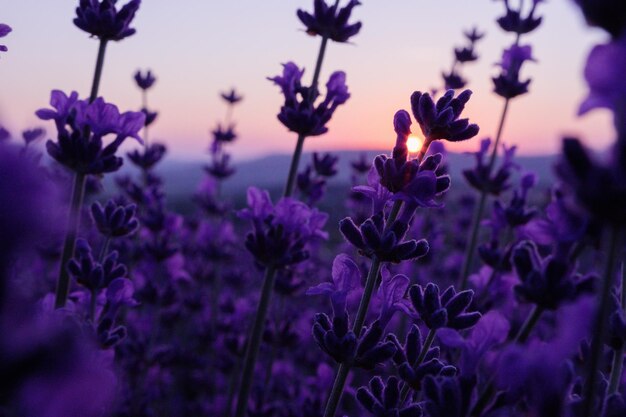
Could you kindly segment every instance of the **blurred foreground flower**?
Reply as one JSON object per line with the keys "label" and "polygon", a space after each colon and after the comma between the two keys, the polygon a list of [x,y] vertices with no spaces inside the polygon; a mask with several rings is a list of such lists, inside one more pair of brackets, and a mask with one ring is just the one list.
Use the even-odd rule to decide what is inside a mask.
{"label": "blurred foreground flower", "polygon": [[[2,38],[9,34],[12,30],[13,29],[9,26],[5,24],[0,24],[0,38]],[[5,45],[0,45],[0,50],[1,52],[5,52],[9,50],[8,49]]]}

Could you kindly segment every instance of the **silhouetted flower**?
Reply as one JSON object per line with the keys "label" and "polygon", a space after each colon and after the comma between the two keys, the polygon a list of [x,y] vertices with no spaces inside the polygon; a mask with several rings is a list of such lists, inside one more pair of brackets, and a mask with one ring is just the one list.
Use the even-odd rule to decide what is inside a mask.
{"label": "silhouetted flower", "polygon": [[581,9],[588,23],[593,26],[597,26],[602,28],[616,38],[623,34],[626,29],[626,4],[620,0],[574,0]]}
{"label": "silhouetted flower", "polygon": [[362,26],[361,22],[350,24],[348,22],[353,8],[361,3],[356,0],[350,0],[347,5],[338,10],[338,4],[329,7],[324,0],[314,0],[314,10],[313,15],[300,9],[297,11],[297,15],[300,20],[306,27],[307,33],[314,36],[319,35],[323,36],[338,42],[347,42],[349,38],[357,34]]}
{"label": "silhouetted flower", "polygon": [[[132,137],[142,142],[138,134],[144,124],[145,118],[144,114],[140,112],[127,112],[120,114],[116,106],[105,102],[101,97],[90,103],[84,100],[78,100],[78,95],[74,92],[68,97],[61,91],[53,90],[50,103],[56,110],[42,109],[35,112],[39,118],[45,120],[55,119],[58,132],[57,143],[50,140],[46,143],[47,152],[56,160],[63,165],[78,173],[85,174],[99,174],[116,171],[122,165],[123,159],[115,155],[116,151],[127,137]],[[110,134],[116,134],[115,140],[103,147],[103,137]]]}
{"label": "silhouetted flower", "polygon": [[473,326],[479,321],[481,314],[475,311],[471,312],[466,311],[470,305],[474,294],[472,290],[466,290],[457,293],[451,285],[444,293],[440,295],[438,286],[432,283],[428,283],[425,288],[419,285],[414,285],[409,289],[409,296],[411,301],[420,318],[429,329],[435,329],[446,327],[461,330],[469,328]]}
{"label": "silhouetted flower", "polygon": [[150,111],[146,108],[142,108],[141,111],[145,116],[145,119],[144,126],[150,126],[156,119],[158,115],[158,112],[154,112]]}
{"label": "silhouetted flower", "polygon": [[152,70],[147,70],[145,74],[144,74],[138,69],[134,75],[135,81],[138,87],[143,90],[147,90],[152,87],[156,80],[151,71]]}
{"label": "silhouetted flower", "polygon": [[528,87],[532,79],[524,81],[520,81],[519,77],[522,64],[526,61],[536,61],[532,57],[532,50],[530,45],[522,46],[514,45],[507,49],[503,53],[502,60],[500,64],[502,70],[501,74],[497,77],[492,78],[495,86],[495,93],[505,98],[513,98],[528,92]]}
{"label": "silhouetted flower", "polygon": [[117,205],[113,200],[109,200],[104,208],[98,202],[94,202],[91,207],[91,211],[96,227],[102,235],[109,237],[120,237],[130,235],[138,229],[139,223],[135,216],[136,208],[135,204],[127,205]]}
{"label": "silhouetted flower", "polygon": [[229,143],[235,140],[237,136],[234,130],[234,125],[222,127],[222,125],[218,123],[217,127],[211,132],[213,136],[215,142],[220,144],[225,143]]}
{"label": "silhouetted flower", "polygon": [[478,58],[474,51],[473,46],[470,47],[456,48],[455,48],[454,52],[457,61],[462,63],[476,61]]}
{"label": "silhouetted flower", "polygon": [[228,92],[224,93],[224,92],[220,94],[223,99],[228,103],[231,105],[233,105],[239,102],[244,98],[240,95],[236,93],[235,89],[233,88]]}
{"label": "silhouetted flower", "polygon": [[473,27],[470,31],[463,32],[466,37],[470,42],[470,43],[474,43],[481,39],[485,36],[485,32],[481,33],[479,32],[477,27]]}
{"label": "silhouetted flower", "polygon": [[225,179],[233,175],[236,171],[236,169],[230,165],[231,155],[224,153],[218,156],[214,156],[212,161],[210,165],[205,165],[205,170],[208,174],[217,179]]}
{"label": "silhouetted flower", "polygon": [[118,11],[115,7],[117,0],[80,0],[79,5],[76,9],[77,16],[74,20],[74,24],[84,31],[103,40],[109,40],[118,41],[133,34],[137,31],[133,28],[129,27],[142,0],[131,0]]}
{"label": "silhouetted flower", "polygon": [[531,8],[527,16],[523,17],[521,7],[522,3],[520,3],[520,10],[515,10],[511,9],[509,0],[504,0],[506,11],[505,15],[497,19],[497,22],[504,31],[520,34],[526,34],[536,29],[542,23],[542,17],[535,17],[534,14],[535,13],[537,4],[544,0],[533,0]]}
{"label": "silhouetted flower", "polygon": [[326,124],[330,119],[338,106],[345,103],[350,96],[345,81],[345,73],[341,71],[332,73],[326,85],[327,91],[324,100],[315,106],[314,104],[318,96],[317,90],[313,91],[310,87],[301,86],[301,80],[304,70],[300,70],[293,62],[283,64],[283,74],[269,79],[281,88],[285,101],[277,117],[289,130],[305,136],[316,136],[327,132]]}
{"label": "silhouetted flower", "polygon": [[[8,25],[0,23],[0,38],[2,38],[9,34],[12,30],[12,28]],[[8,48],[4,45],[0,45],[0,52],[4,52],[8,51]]]}
{"label": "silhouetted flower", "polygon": [[442,139],[455,142],[469,139],[475,136],[479,132],[479,127],[475,124],[469,124],[469,119],[459,119],[462,112],[472,93],[469,89],[460,93],[455,99],[453,90],[449,90],[435,103],[428,93],[414,92],[411,97],[411,105],[413,114],[421,129],[427,141]]}
{"label": "silhouetted flower", "polygon": [[446,90],[452,90],[461,89],[466,86],[467,82],[459,73],[453,70],[449,73],[442,73],[442,77],[444,80]]}

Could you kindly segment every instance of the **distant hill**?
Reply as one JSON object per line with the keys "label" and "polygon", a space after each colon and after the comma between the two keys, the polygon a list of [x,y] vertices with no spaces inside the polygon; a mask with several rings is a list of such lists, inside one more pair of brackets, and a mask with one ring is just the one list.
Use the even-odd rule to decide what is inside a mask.
{"label": "distant hill", "polygon": [[[286,154],[277,154],[235,164],[237,170],[236,174],[225,182],[224,191],[226,195],[241,194],[248,187],[252,185],[270,189],[277,189],[283,186],[288,170],[291,156]],[[168,196],[175,198],[187,196],[194,192],[204,175],[203,163],[195,161],[172,160],[166,158],[160,165],[157,172],[164,177]],[[521,166],[523,171],[534,171],[539,177],[541,183],[548,185],[554,181],[552,167],[555,160],[555,156],[525,156],[516,158],[516,162]],[[340,151],[331,153],[339,156],[339,174],[331,180],[332,185],[349,185],[351,176],[350,162],[357,159],[364,152],[358,151]],[[474,165],[474,156],[467,154],[448,153],[447,160],[453,184],[465,183],[462,177],[462,171]],[[304,153],[300,164],[301,169],[312,160],[312,153]],[[383,152],[367,151],[366,155],[370,159]],[[122,172],[129,173],[135,171],[127,162]]]}

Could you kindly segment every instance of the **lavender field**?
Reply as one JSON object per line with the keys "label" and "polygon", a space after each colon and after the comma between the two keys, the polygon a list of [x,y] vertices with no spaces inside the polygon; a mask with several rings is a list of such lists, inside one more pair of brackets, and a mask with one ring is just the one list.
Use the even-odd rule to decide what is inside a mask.
{"label": "lavender field", "polygon": [[[48,90],[49,102],[32,109],[38,123],[15,132],[16,121],[0,117],[0,417],[626,417],[626,235],[626,2],[622,0],[562,0],[604,40],[584,52],[585,64],[568,70],[584,79],[585,98],[565,103],[572,95],[563,91],[560,106],[576,108],[581,119],[605,111],[605,125],[591,125],[594,137],[559,136],[556,155],[547,144],[542,155],[530,156],[507,136],[511,120],[545,72],[531,40],[549,21],[548,0],[497,0],[500,16],[494,21],[471,21],[455,29],[459,44],[447,46],[452,62],[440,62],[441,78],[406,80],[405,95],[389,115],[384,152],[360,143],[329,151],[316,141],[331,134],[336,119],[362,91],[348,86],[352,74],[335,68],[331,51],[357,45],[369,23],[358,14],[372,2],[364,0],[313,0],[303,9],[281,1],[300,29],[292,38],[316,42],[316,54],[304,65],[285,56],[272,76],[248,69],[281,98],[272,123],[289,133],[291,153],[241,162],[236,145],[246,139],[239,129],[248,92],[228,86],[215,91],[220,100],[220,121],[211,126],[202,160],[171,158],[173,142],[159,140],[158,123],[165,118],[153,96],[163,84],[157,67],[126,74],[141,107],[130,110],[111,101],[103,80],[117,69],[109,62],[116,49],[142,32],[138,19],[149,0],[78,0],[66,21],[93,47],[93,56],[72,64],[72,71],[89,74],[92,87]],[[474,89],[471,68],[481,61],[486,40],[496,31],[506,39],[480,90]],[[0,69],[20,64],[11,41],[18,25],[0,17]],[[498,106],[471,113],[476,96],[492,96]],[[525,118],[524,124],[542,127],[559,118],[556,108],[540,119]],[[340,124],[367,128],[369,114]],[[481,116],[496,121],[493,133],[482,128]],[[593,142],[610,131],[609,147]],[[148,54],[141,55],[133,65],[141,67]],[[181,113],[197,114],[192,104]]]}

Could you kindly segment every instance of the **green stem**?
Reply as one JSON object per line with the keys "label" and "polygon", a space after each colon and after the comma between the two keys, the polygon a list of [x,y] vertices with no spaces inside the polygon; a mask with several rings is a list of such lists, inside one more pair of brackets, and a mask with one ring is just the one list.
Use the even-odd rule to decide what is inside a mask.
{"label": "green stem", "polygon": [[617,227],[610,227],[609,234],[609,244],[605,270],[603,280],[602,289],[599,295],[598,309],[595,317],[594,334],[592,339],[587,378],[587,383],[585,386],[585,391],[582,417],[592,417],[596,387],[598,380],[598,373],[602,360],[602,355],[607,329],[607,324],[609,313],[609,300],[613,283],[613,278],[618,250],[619,230]]}
{"label": "green stem", "polygon": [[[412,364],[412,368],[414,369],[422,364],[435,338],[436,334],[436,329],[430,329],[428,333],[425,341],[422,346],[422,349],[419,356],[414,364]],[[403,404],[406,400],[409,394],[410,388],[409,384],[405,383],[401,391],[400,396],[401,400],[400,404]]]}
{"label": "green stem", "polygon": [[257,310],[250,338],[247,345],[240,381],[240,386],[237,400],[235,417],[244,417],[246,413],[249,394],[252,383],[254,369],[260,346],[266,318],[270,303],[276,275],[276,269],[268,267],[265,272],[261,296]]}
{"label": "green stem", "polygon": [[99,47],[98,52],[96,64],[92,84],[89,101],[92,102],[97,98],[103,67],[106,48],[107,43],[107,39],[100,39]]}
{"label": "green stem", "polygon": [[67,262],[73,257],[76,239],[80,222],[80,211],[84,197],[84,190],[86,179],[85,174],[79,173],[75,173],[70,205],[70,210],[68,222],[67,231],[64,242],[60,265],[59,278],[56,289],[55,308],[63,308],[66,303],[69,291],[70,283],[70,279],[69,274],[66,268]]}

